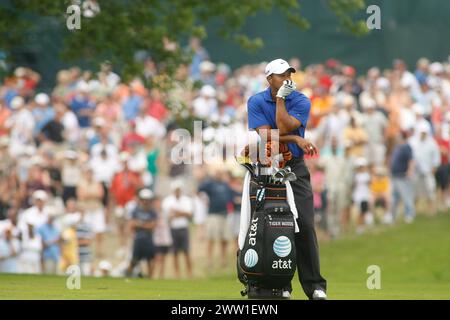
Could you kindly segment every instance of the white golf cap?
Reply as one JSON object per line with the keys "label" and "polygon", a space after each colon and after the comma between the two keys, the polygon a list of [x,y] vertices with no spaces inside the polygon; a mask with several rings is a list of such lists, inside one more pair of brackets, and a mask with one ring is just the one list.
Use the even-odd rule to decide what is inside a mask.
{"label": "white golf cap", "polygon": [[67,159],[73,159],[71,160],[77,159],[78,155],[78,153],[76,151],[72,150],[66,150],[64,154],[64,157]]}
{"label": "white golf cap", "polygon": [[85,92],[83,93],[89,92],[89,85],[85,82],[79,82],[77,86],[77,90],[81,92]]}
{"label": "white golf cap", "polygon": [[0,148],[8,147],[10,142],[10,138],[8,136],[4,135],[5,136],[0,137]]}
{"label": "white golf cap", "polygon": [[95,117],[93,121],[93,125],[95,126],[102,127],[106,125],[106,122],[104,118],[100,117]]}
{"label": "white golf cap", "polygon": [[99,266],[98,264],[100,270],[109,271],[112,269],[112,266],[110,262],[106,260],[102,260],[101,262],[100,260]]}
{"label": "white golf cap", "polygon": [[140,189],[139,194],[138,193],[140,199],[149,200],[153,198],[154,196],[153,192],[149,189],[147,188],[145,188],[141,190]]}
{"label": "white golf cap", "polygon": [[199,66],[201,72],[214,72],[216,68],[215,64],[209,61],[203,61]]}
{"label": "white golf cap", "polygon": [[216,95],[216,90],[210,85],[205,85],[201,88],[200,93],[201,95],[207,97],[214,98]]}
{"label": "white golf cap", "polygon": [[14,75],[17,77],[22,77],[26,75],[26,69],[23,67],[17,67],[14,72]]}
{"label": "white golf cap", "polygon": [[417,132],[420,133],[429,133],[429,126],[422,122],[422,124],[421,122],[417,128]]}
{"label": "white golf cap", "polygon": [[50,100],[48,95],[44,93],[40,93],[35,96],[35,102],[38,104],[42,105],[46,105],[48,104]]}
{"label": "white golf cap", "polygon": [[12,109],[16,110],[17,109],[22,107],[25,103],[24,99],[20,96],[17,96],[12,99],[10,104]]}
{"label": "white golf cap", "polygon": [[33,196],[32,194],[33,199],[46,201],[48,198],[46,191],[42,190],[36,190],[33,194]]}
{"label": "white golf cap", "polygon": [[171,191],[176,191],[174,190],[181,189],[183,186],[183,182],[179,180],[176,180],[172,182],[170,186]]}
{"label": "white golf cap", "polygon": [[356,167],[363,167],[368,165],[368,161],[364,158],[362,157],[355,159],[355,163]]}
{"label": "white golf cap", "polygon": [[369,109],[375,109],[376,105],[376,103],[374,99],[370,97],[366,97],[362,99],[361,100],[361,104],[363,108],[364,109],[368,110]]}
{"label": "white golf cap", "polygon": [[288,70],[289,68],[294,74],[296,71],[294,67],[290,66],[288,62],[282,59],[276,59],[268,63],[265,69],[265,73],[266,77],[267,77],[272,74],[281,74]]}

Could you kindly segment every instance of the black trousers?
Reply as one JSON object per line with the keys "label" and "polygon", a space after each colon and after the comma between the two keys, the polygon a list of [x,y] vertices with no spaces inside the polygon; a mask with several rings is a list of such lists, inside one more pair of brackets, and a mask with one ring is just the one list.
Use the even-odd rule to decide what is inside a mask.
{"label": "black trousers", "polygon": [[[285,164],[291,167],[292,172],[296,173],[297,180],[290,183],[293,190],[295,203],[298,213],[298,217],[297,221],[299,228],[299,233],[295,233],[295,240],[297,260],[297,270],[300,283],[306,295],[311,299],[313,294],[314,290],[319,289],[326,291],[326,280],[320,275],[319,249],[314,226],[314,215],[313,194],[310,182],[310,173],[302,158],[294,158]],[[290,292],[293,288],[288,288]]]}

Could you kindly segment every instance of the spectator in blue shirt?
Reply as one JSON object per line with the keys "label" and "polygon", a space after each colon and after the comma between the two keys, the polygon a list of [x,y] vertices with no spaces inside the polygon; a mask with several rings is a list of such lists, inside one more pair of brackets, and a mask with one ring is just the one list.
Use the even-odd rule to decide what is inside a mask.
{"label": "spectator in blue shirt", "polygon": [[54,119],[55,113],[51,105],[50,104],[50,100],[47,94],[43,93],[38,93],[35,98],[35,106],[32,110],[32,114],[35,120],[35,125],[34,129],[33,134],[36,138],[41,131],[50,121]]}
{"label": "spectator in blue shirt", "polygon": [[395,148],[392,154],[390,166],[392,189],[392,200],[390,213],[386,214],[384,222],[389,224],[393,223],[396,217],[397,207],[400,200],[403,202],[405,210],[405,222],[409,223],[413,222],[415,216],[414,193],[413,179],[412,179],[414,170],[413,151],[407,140],[412,135],[412,130],[408,130],[401,133],[399,144]]}
{"label": "spectator in blue shirt", "polygon": [[142,96],[140,96],[131,86],[132,94],[124,101],[123,106],[123,112],[124,116],[127,121],[134,120],[138,115],[140,108],[140,107],[144,100],[143,100]]}
{"label": "spectator in blue shirt", "polygon": [[88,90],[87,85],[79,84],[78,92],[72,100],[70,104],[70,107],[77,117],[80,128],[87,128],[91,126],[91,119],[94,113],[95,109],[95,103],[91,101]]}
{"label": "spectator in blue shirt", "polygon": [[39,227],[37,231],[40,235],[42,239],[43,243],[43,252],[44,272],[47,274],[55,274],[57,273],[60,256],[60,249],[59,245],[60,241],[60,233],[59,229],[55,225],[55,212],[49,212],[47,223],[46,223]]}
{"label": "spectator in blue shirt", "polygon": [[198,192],[207,196],[208,202],[208,214],[206,220],[207,255],[207,259],[209,262],[209,267],[212,267],[214,242],[220,242],[220,248],[221,264],[224,268],[227,264],[227,246],[232,237],[231,230],[228,226],[227,222],[228,206],[231,205],[233,198],[233,193],[231,188],[224,180],[226,176],[226,172],[218,169],[212,177],[201,184],[198,189]]}

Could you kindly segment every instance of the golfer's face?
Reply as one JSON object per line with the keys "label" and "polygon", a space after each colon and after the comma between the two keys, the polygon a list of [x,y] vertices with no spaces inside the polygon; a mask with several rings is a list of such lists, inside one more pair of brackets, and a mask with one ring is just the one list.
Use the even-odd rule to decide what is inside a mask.
{"label": "golfer's face", "polygon": [[288,70],[287,71],[281,74],[273,74],[268,77],[269,84],[270,84],[273,88],[278,89],[282,86],[284,80],[291,80],[291,72],[292,71]]}

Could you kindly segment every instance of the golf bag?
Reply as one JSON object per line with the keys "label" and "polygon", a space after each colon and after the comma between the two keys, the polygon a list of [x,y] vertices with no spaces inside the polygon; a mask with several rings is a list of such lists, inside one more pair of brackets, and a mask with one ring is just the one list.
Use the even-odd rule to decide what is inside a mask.
{"label": "golf bag", "polygon": [[288,287],[296,271],[295,228],[295,221],[287,200],[286,184],[269,184],[264,176],[251,179],[249,188],[251,211],[251,219],[243,248],[237,252],[237,271],[239,280],[245,285],[245,289],[241,293],[244,297],[247,293],[249,298],[268,299],[282,298],[283,288]]}

